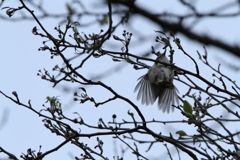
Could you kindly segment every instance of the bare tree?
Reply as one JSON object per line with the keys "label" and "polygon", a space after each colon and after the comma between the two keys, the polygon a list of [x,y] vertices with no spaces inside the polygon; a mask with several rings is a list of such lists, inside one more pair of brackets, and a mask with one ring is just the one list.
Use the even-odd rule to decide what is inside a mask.
{"label": "bare tree", "polygon": [[[1,5],[6,14],[14,20],[21,20],[29,19],[36,22],[37,26],[32,29],[32,33],[36,36],[40,36],[43,40],[43,45],[38,49],[50,54],[51,58],[60,57],[64,65],[56,64],[52,71],[44,69],[39,70],[38,76],[56,86],[62,83],[77,86],[79,90],[73,93],[74,100],[82,104],[90,102],[97,107],[119,100],[124,102],[134,111],[123,110],[132,120],[127,120],[114,113],[110,119],[104,120],[101,116],[97,125],[87,123],[78,112],[75,117],[65,116],[61,101],[58,97],[47,97],[47,102],[39,112],[30,102],[23,103],[17,91],[13,91],[11,96],[0,90],[2,96],[23,107],[27,108],[42,119],[45,127],[57,136],[63,137],[63,141],[57,146],[45,152],[39,151],[35,154],[31,148],[22,154],[21,158],[26,160],[35,159],[41,159],[56,151],[68,143],[76,146],[82,151],[76,155],[75,160],[86,159],[112,159],[104,151],[105,147],[103,137],[115,139],[122,143],[138,159],[149,159],[142,150],[143,147],[147,152],[151,152],[154,146],[159,144],[165,147],[168,154],[169,159],[174,159],[175,154],[179,160],[183,152],[190,159],[240,159],[239,144],[239,133],[238,125],[231,126],[238,123],[240,118],[238,111],[240,106],[239,101],[240,97],[239,92],[240,88],[236,81],[221,71],[220,64],[216,69],[208,60],[208,52],[206,48],[202,51],[197,52],[199,59],[195,59],[187,51],[186,46],[182,46],[181,39],[176,35],[179,33],[202,44],[214,46],[240,57],[240,46],[232,45],[213,37],[195,32],[184,23],[189,18],[199,21],[204,18],[230,18],[239,16],[240,12],[222,14],[220,10],[235,5],[239,5],[239,1],[228,3],[209,13],[201,13],[194,4],[183,0],[177,1],[192,12],[185,15],[179,15],[169,12],[161,12],[154,14],[147,10],[138,6],[134,0],[111,0],[98,2],[107,6],[107,12],[101,13],[89,12],[80,1],[73,1],[67,4],[68,14],[56,15],[48,13],[43,7],[41,3],[19,0],[21,6],[14,8],[10,6],[4,6],[4,0]],[[88,78],[79,71],[89,61],[94,58],[100,59],[109,56],[112,60],[111,65],[124,61],[126,65],[130,65],[136,70],[150,68],[146,62],[161,63],[173,69],[175,74],[175,79],[187,88],[187,92],[179,96],[180,104],[173,107],[183,115],[178,121],[162,121],[153,119],[149,120],[136,104],[127,97],[122,95],[100,80],[107,75],[100,75],[94,78]],[[115,31],[123,24],[131,28],[131,21],[139,14],[163,29],[155,32],[157,44],[161,44],[162,48],[151,46],[151,53],[142,52],[140,56],[130,52],[130,45],[135,34],[126,29],[119,35],[115,35]],[[186,128],[176,132],[180,137],[174,138],[173,133],[167,134],[155,131],[152,125],[176,125],[183,124]],[[102,101],[98,101],[96,97],[88,95],[86,85],[87,86],[100,87],[113,95]],[[176,50],[184,57],[189,59],[194,65],[194,70],[190,71],[174,64]],[[55,27],[57,36],[49,32],[41,22],[42,18],[61,18],[59,25]],[[90,34],[81,33],[81,28],[95,23],[108,25],[107,30],[94,31]],[[170,64],[159,62],[149,57],[161,53],[169,54]],[[212,79],[205,79],[198,64],[205,65],[212,74]],[[122,44],[121,50],[115,49],[106,49],[102,47],[112,42]],[[81,16],[92,16],[96,19],[91,23],[85,24],[79,20]],[[85,137],[89,138],[96,137],[96,145],[92,147],[82,140]],[[0,153],[8,155],[10,160],[18,157],[0,146]],[[122,149],[122,155],[113,159],[128,159],[124,149]],[[138,38],[143,44],[149,39],[138,34]],[[218,110],[220,107],[225,115],[216,115],[214,110]],[[89,133],[80,133],[79,128],[89,128]],[[195,128],[195,134],[189,134],[187,128]],[[18,18],[13,17],[22,11],[26,14]],[[79,13],[74,7],[80,7],[83,11]],[[33,9],[39,10],[40,14],[36,15]],[[8,20],[2,15],[1,19]],[[168,148],[174,147],[175,151]],[[77,59],[79,63],[73,63]],[[114,73],[108,71],[108,75]],[[185,99],[191,99],[193,103]]]}

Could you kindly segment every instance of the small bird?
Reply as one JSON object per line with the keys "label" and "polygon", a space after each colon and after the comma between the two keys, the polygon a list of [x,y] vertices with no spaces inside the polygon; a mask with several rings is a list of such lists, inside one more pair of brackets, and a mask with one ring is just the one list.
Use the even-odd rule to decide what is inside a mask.
{"label": "small bird", "polygon": [[[169,66],[159,63],[155,62],[153,66],[148,70],[147,74],[146,74],[142,76],[137,80],[140,80],[136,86],[134,92],[138,91],[137,97],[137,101],[141,99],[141,103],[146,105],[153,104],[156,100],[158,97],[158,105],[159,109],[165,112],[169,113],[171,111],[169,110],[174,111],[174,107],[171,105],[178,105],[179,103],[178,95],[179,91],[178,90],[174,85],[173,83],[174,73],[173,69]],[[165,63],[170,64],[170,62],[163,52],[163,54],[159,53],[160,54],[157,58],[156,61],[162,62]]]}

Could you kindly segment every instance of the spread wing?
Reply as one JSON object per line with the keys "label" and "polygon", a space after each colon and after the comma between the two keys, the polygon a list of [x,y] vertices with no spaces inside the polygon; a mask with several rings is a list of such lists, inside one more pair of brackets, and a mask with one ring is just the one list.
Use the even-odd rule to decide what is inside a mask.
{"label": "spread wing", "polygon": [[172,112],[174,109],[175,108],[171,106],[174,105],[178,105],[179,103],[178,93],[177,95],[178,91],[179,92],[177,88],[173,85],[171,85],[173,86],[169,88],[165,88],[161,90],[160,91],[158,97],[158,104],[159,110],[160,108],[163,112],[167,111],[165,112],[169,113],[171,109]]}
{"label": "spread wing", "polygon": [[137,99],[138,100],[142,99],[141,100],[142,105],[143,104],[150,105],[148,104],[153,104],[155,101],[159,93],[159,91],[158,86],[157,86],[154,84],[149,82],[149,79],[147,74],[142,76],[137,80],[140,80],[136,86],[134,90],[134,92],[137,92],[138,90]]}

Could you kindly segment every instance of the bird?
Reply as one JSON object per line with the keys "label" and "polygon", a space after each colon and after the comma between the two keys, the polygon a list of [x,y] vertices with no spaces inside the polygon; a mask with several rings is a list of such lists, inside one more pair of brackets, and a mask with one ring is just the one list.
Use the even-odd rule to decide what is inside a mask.
{"label": "bird", "polygon": [[[174,107],[171,105],[178,105],[179,103],[178,93],[179,93],[178,89],[174,86],[173,82],[174,76],[174,71],[172,67],[168,65],[165,65],[170,63],[170,62],[166,56],[166,52],[162,53],[162,54],[158,52],[158,56],[155,63],[153,65],[148,71],[146,74],[138,78],[139,81],[134,90],[134,93],[138,91],[137,96],[137,100],[141,100],[141,104],[146,105],[148,106],[149,104],[153,105],[157,98],[158,100],[158,107],[163,113],[165,112],[169,113],[170,111],[174,112]],[[166,64],[164,64],[158,63],[161,62],[166,63]]]}

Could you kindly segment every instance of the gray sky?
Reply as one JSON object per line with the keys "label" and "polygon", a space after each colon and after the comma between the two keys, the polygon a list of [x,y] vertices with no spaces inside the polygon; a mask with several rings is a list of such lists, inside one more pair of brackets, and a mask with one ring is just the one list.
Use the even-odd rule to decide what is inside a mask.
{"label": "gray sky", "polygon": [[[90,124],[96,125],[100,117],[109,122],[112,114],[117,114],[117,120],[121,121],[122,119],[131,120],[127,113],[128,109],[137,115],[133,109],[127,104],[119,100],[97,108],[96,109],[92,103],[80,104],[71,101],[73,97],[73,91],[78,87],[82,87],[74,84],[70,87],[72,92],[63,92],[65,84],[61,84],[55,88],[52,88],[52,84],[42,80],[37,74],[38,70],[44,68],[50,71],[56,64],[62,65],[60,58],[55,57],[52,61],[48,52],[37,51],[42,45],[43,38],[32,35],[32,27],[37,26],[36,22],[27,20],[14,22],[1,20],[0,25],[0,46],[1,50],[0,67],[0,73],[1,77],[0,90],[11,96],[13,91],[16,91],[22,103],[27,103],[30,98],[33,107],[37,110],[43,109],[42,105],[46,100],[46,96],[58,96],[62,103],[64,114],[74,118],[78,116],[72,113],[77,112]],[[17,156],[24,152],[29,148],[37,150],[40,144],[43,152],[51,149],[63,141],[63,137],[57,137],[49,132],[43,125],[42,119],[29,110],[15,104],[1,95],[0,118],[7,114],[7,120],[4,125],[0,126],[0,146]],[[157,105],[149,106],[142,106],[136,99],[136,95],[133,90],[137,82],[137,78],[146,73],[148,70],[134,70],[130,64],[125,63],[125,66],[119,71],[101,80],[115,90],[120,94],[125,96],[141,107],[140,108],[145,115],[147,120],[182,120],[183,116],[178,111],[168,114],[164,114],[158,110]],[[194,28],[197,32],[210,34],[230,43],[237,43],[240,39],[239,31],[240,23],[240,17],[228,19],[203,19],[200,23],[195,24]],[[157,34],[153,31],[160,29],[155,25],[151,23],[140,17],[132,22],[133,29],[133,41],[135,40],[139,31],[144,35],[149,36],[150,41],[147,44],[139,46],[135,43],[130,45],[130,52],[137,55],[143,51],[150,51],[150,46],[156,44],[154,40]],[[88,77],[94,77],[120,63],[113,63],[109,57],[104,57],[97,59],[92,59],[85,64],[84,68],[80,70],[82,74]],[[148,3],[150,1],[138,0],[139,5],[145,6],[153,11],[164,10],[178,14],[187,13],[186,9],[181,8],[175,0],[163,1],[154,0]],[[232,64],[239,64],[239,59],[221,50],[218,50],[213,47],[207,47],[209,55],[209,60],[213,66],[217,67],[220,58]],[[58,151],[51,154],[45,158],[46,160],[55,159],[70,159],[70,157],[78,156],[79,150],[75,147],[68,144]],[[188,53],[195,58],[197,58],[197,50],[203,54],[204,52],[202,45],[191,41],[179,35],[176,35],[181,38],[182,45]],[[87,93],[98,101],[103,101],[109,98],[110,93],[98,87],[87,86]],[[185,69],[194,70],[193,63],[179,52],[176,47],[175,64]],[[197,2],[199,9],[207,11],[227,2],[223,0],[217,0],[209,1],[204,0]],[[170,126],[153,126],[155,131],[168,135],[169,131],[173,133],[186,127],[186,125]],[[45,6],[51,13],[60,13],[66,9],[64,7],[65,1],[60,1],[57,3],[49,2]],[[111,154],[121,156],[120,149],[122,145],[116,141],[117,153],[107,147],[115,143],[109,136],[106,140],[105,156]],[[58,25],[59,20],[53,19],[45,19],[41,21],[49,31],[55,35],[54,27]],[[228,75],[239,83],[239,72],[234,72],[222,64],[222,72]],[[204,77],[211,78],[212,72],[199,62],[201,68],[201,73]],[[154,152],[144,154],[151,159],[152,158],[166,155],[164,148],[160,154],[158,150]],[[100,29],[96,24],[92,27],[86,28],[80,31],[87,33],[98,33]],[[122,45],[118,42],[112,42],[115,46],[105,45],[106,49],[120,51]],[[175,84],[180,91],[180,95],[185,93],[188,89],[182,84],[175,81]],[[20,6],[14,0],[8,0],[2,7],[6,6],[15,7]],[[92,146],[96,145],[96,138],[82,140]],[[118,28],[114,34],[120,37],[126,25]],[[87,133],[89,129],[78,126],[75,128],[82,128],[81,133]],[[189,128],[188,133],[190,134],[195,133],[195,128]],[[91,1],[97,2],[92,0],[87,2],[87,7],[93,7]],[[20,17],[17,11],[12,18]],[[1,10],[0,15],[5,15],[5,10]],[[233,7],[231,10],[227,10],[222,13],[238,9]],[[7,157],[0,153],[0,159]],[[103,9],[96,7],[96,10],[104,11]],[[187,24],[192,25],[192,21],[190,19]],[[126,155],[131,155],[130,149]],[[65,54],[72,54],[70,50]],[[153,149],[156,149],[163,146],[157,146]],[[107,26],[100,27],[106,29]],[[29,15],[25,10],[25,14]]]}

